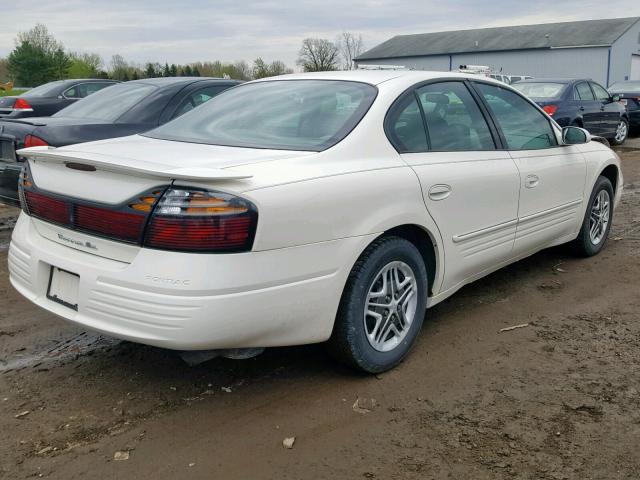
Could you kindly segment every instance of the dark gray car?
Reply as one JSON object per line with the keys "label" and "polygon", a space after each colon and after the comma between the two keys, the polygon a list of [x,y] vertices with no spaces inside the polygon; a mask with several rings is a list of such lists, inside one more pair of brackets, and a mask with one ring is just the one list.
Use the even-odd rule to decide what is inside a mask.
{"label": "dark gray car", "polygon": [[15,154],[18,149],[34,146],[50,146],[59,147],[73,144],[143,133],[159,126],[189,111],[225,90],[242,82],[233,80],[198,77],[169,77],[138,80],[118,84],[82,100],[50,117],[39,117],[8,120],[0,119],[0,202],[18,205],[17,182],[24,160]]}
{"label": "dark gray car", "polygon": [[27,91],[19,96],[10,96],[0,97],[0,119],[11,119],[33,117],[50,116],[77,101],[105,88],[120,83],[115,80],[93,79],[73,79],[56,81],[45,84]]}

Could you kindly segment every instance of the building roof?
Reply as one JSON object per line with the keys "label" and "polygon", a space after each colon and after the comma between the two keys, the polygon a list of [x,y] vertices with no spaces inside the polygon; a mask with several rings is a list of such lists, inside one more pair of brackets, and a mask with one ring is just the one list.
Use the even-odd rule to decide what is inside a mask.
{"label": "building roof", "polygon": [[396,36],[369,50],[355,59],[357,61],[404,57],[512,50],[562,48],[596,46],[610,46],[637,21],[640,17],[623,18],[553,23],[439,32]]}

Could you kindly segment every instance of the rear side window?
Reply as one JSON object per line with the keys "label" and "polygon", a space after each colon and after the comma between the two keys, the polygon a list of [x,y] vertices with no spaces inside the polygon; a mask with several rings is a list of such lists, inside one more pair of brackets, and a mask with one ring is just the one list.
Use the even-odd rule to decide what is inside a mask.
{"label": "rear side window", "polygon": [[524,98],[518,94],[508,89],[486,84],[475,83],[483,96],[500,128],[510,150],[525,150],[542,149],[556,146],[557,142],[554,131],[548,118]]}
{"label": "rear side window", "polygon": [[227,88],[226,86],[209,86],[195,90],[187,95],[178,106],[171,119],[176,118],[192,110],[198,106],[206,102]]}
{"label": "rear side window", "polygon": [[596,100],[589,86],[586,82],[582,82],[577,84],[574,91],[574,99],[579,100]]}
{"label": "rear side window", "polygon": [[421,112],[415,95],[407,95],[401,99],[399,103],[394,106],[387,121],[387,134],[391,142],[400,153],[410,153],[425,152],[428,148],[426,134]]}
{"label": "rear side window", "polygon": [[465,85],[460,82],[444,82],[422,86],[416,91],[425,115],[430,150],[443,151],[458,151],[491,150],[496,148],[489,128],[478,106]]}

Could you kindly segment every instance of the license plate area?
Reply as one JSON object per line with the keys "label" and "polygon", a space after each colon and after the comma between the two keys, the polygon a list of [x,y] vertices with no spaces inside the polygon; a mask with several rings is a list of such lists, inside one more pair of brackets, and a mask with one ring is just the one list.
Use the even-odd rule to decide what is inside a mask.
{"label": "license plate area", "polygon": [[48,287],[46,295],[48,299],[55,302],[77,311],[78,305],[79,275],[59,268],[51,265]]}

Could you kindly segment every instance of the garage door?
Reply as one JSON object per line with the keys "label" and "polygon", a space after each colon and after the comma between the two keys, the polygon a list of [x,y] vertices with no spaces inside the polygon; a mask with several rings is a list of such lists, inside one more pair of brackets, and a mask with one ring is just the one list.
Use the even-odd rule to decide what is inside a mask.
{"label": "garage door", "polygon": [[631,67],[630,74],[630,80],[640,80],[640,55],[632,55]]}

